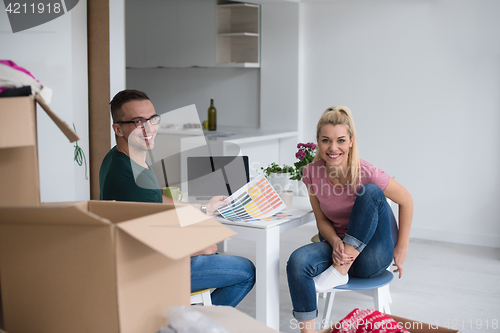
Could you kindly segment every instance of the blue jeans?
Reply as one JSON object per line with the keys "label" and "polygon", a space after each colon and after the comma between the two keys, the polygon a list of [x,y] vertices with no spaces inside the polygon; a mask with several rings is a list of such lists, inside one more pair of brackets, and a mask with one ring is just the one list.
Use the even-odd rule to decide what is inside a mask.
{"label": "blue jeans", "polygon": [[[372,277],[380,274],[391,264],[395,245],[391,236],[390,214],[393,214],[383,192],[377,185],[367,184],[359,191],[352,209],[347,230],[344,236],[343,241],[357,249],[360,253],[349,270],[349,276],[365,278]],[[297,320],[302,321],[314,319],[318,316],[315,285],[312,278],[323,272],[333,264],[332,258],[333,248],[326,240],[321,242],[308,244],[294,251],[291,255],[287,264],[287,274],[289,287],[294,310],[293,315]]]}
{"label": "blue jeans", "polygon": [[253,287],[255,283],[255,268],[253,264],[249,259],[237,256],[223,255],[213,254],[215,255],[199,255],[191,258],[191,290],[194,291],[212,288],[217,288],[211,295],[211,300],[214,305],[224,305],[236,307]]}

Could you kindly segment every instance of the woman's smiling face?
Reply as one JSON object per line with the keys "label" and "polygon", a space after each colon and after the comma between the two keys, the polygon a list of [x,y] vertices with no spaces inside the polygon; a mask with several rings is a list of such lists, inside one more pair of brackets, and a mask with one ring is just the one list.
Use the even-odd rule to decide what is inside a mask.
{"label": "woman's smiling face", "polygon": [[349,135],[347,127],[343,125],[324,124],[321,128],[319,135],[317,139],[318,143],[318,147],[320,155],[325,162],[326,166],[347,168],[348,164],[348,160],[349,150],[353,143],[353,139]]}

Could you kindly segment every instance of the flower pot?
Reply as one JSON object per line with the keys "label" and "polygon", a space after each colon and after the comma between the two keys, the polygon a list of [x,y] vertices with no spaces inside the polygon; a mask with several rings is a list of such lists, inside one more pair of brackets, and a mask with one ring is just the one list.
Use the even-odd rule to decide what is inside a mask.
{"label": "flower pot", "polygon": [[292,180],[292,185],[291,189],[293,190],[295,195],[300,196],[307,197],[308,195],[307,187],[306,186],[302,181],[303,180]]}
{"label": "flower pot", "polygon": [[268,178],[268,179],[270,183],[276,191],[277,192],[279,192],[287,190],[293,190],[295,194],[295,190],[293,189],[292,180],[290,180],[291,174],[289,173],[271,173]]}

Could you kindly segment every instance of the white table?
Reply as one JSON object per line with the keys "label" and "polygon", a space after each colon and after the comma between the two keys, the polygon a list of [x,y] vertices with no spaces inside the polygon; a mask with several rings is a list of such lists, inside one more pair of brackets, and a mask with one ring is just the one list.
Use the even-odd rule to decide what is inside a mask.
{"label": "white table", "polygon": [[292,229],[315,220],[309,201],[309,197],[294,196],[291,209],[283,212],[294,217],[288,219],[271,221],[253,222],[234,222],[219,218],[216,219],[238,233],[234,238],[255,241],[256,243],[256,319],[264,323],[268,326],[279,331],[279,276],[280,236],[281,233]]}

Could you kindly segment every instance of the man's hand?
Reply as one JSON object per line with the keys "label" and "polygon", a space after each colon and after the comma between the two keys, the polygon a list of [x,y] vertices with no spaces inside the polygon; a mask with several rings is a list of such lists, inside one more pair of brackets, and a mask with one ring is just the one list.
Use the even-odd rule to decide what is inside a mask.
{"label": "man's hand", "polygon": [[229,202],[224,200],[228,199],[227,198],[227,196],[215,196],[210,199],[206,204],[207,210],[207,215],[211,216],[216,212],[218,208],[226,205],[230,203]]}
{"label": "man's hand", "polygon": [[217,253],[217,244],[214,244],[202,250],[191,255],[191,257],[197,256],[200,255],[211,255]]}

